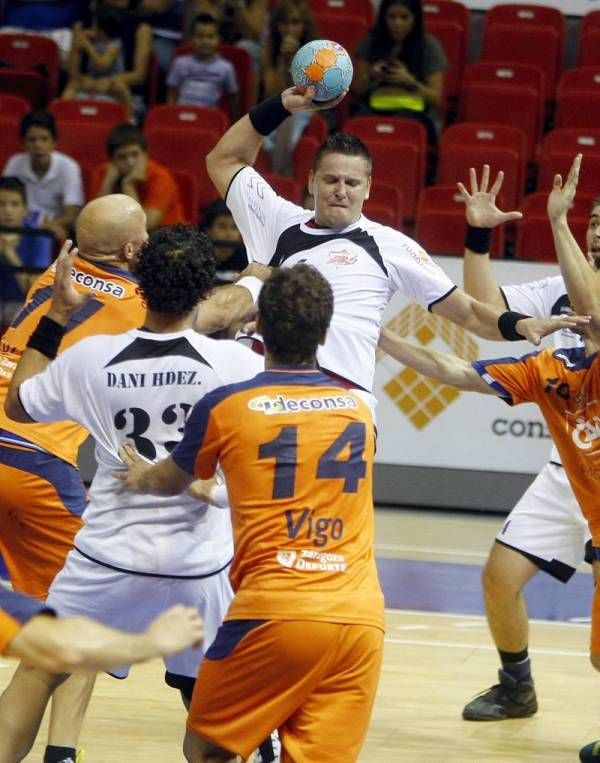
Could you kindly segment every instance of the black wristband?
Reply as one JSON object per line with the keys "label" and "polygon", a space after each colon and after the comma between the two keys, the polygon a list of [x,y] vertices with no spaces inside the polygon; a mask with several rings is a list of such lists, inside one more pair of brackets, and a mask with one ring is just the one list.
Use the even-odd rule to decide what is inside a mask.
{"label": "black wristband", "polygon": [[60,343],[66,331],[66,327],[44,315],[40,320],[37,327],[31,335],[27,343],[27,347],[35,350],[41,353],[49,359],[54,359],[57,355]]}
{"label": "black wristband", "polygon": [[525,339],[527,338],[516,331],[516,323],[523,319],[530,318],[531,316],[512,311],[506,311],[499,316],[498,321],[498,328],[503,338],[509,341],[517,341]]}
{"label": "black wristband", "polygon": [[491,238],[491,234],[492,232],[490,228],[481,228],[472,226],[468,223],[464,247],[477,254],[486,254],[490,252]]}
{"label": "black wristband", "polygon": [[262,135],[267,136],[283,123],[291,114],[283,105],[281,94],[276,94],[252,108],[249,113],[249,117],[254,129]]}

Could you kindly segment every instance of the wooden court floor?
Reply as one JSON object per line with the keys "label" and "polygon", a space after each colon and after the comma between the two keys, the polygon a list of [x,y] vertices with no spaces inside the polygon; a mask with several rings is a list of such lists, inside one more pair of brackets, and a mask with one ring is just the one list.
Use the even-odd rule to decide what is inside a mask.
{"label": "wooden court floor", "polygon": [[[587,660],[589,625],[583,622],[532,621],[530,645],[540,709],[534,718],[493,723],[469,723],[460,718],[462,707],[473,695],[495,682],[497,660],[483,616],[417,610],[388,610],[383,670],[369,734],[361,755],[360,763],[419,763],[443,761],[447,763],[575,763],[580,745],[600,737],[600,676],[594,672]],[[101,675],[87,716],[82,739],[86,763],[160,762],[167,763],[184,761],[179,747],[184,727],[184,712],[176,693],[162,683],[162,666],[158,661],[136,667],[127,681],[117,681]],[[379,556],[481,565],[501,518],[412,511],[378,511],[377,552]],[[12,672],[12,664],[0,663],[0,689],[6,684]],[[40,739],[26,761],[40,761],[44,736],[43,728]],[[331,729],[340,735],[340,760],[343,760],[343,730]]]}

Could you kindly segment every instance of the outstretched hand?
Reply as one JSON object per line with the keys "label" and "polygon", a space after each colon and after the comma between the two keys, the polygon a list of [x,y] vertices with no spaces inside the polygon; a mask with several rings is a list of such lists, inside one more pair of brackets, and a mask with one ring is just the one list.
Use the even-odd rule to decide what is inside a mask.
{"label": "outstretched hand", "polygon": [[71,275],[78,249],[72,246],[73,242],[67,239],[63,245],[56,261],[55,275],[51,305],[48,316],[60,323],[66,324],[72,314],[81,309],[91,298],[95,296],[95,292],[91,291],[79,292],[75,287]]}
{"label": "outstretched hand", "polygon": [[578,183],[580,170],[582,159],[582,154],[577,154],[572,164],[565,184],[562,183],[562,177],[559,173],[554,176],[553,187],[547,202],[547,210],[548,216],[551,221],[556,221],[565,216],[572,206],[574,201]]}
{"label": "outstretched hand", "polygon": [[570,315],[555,319],[524,318],[517,322],[516,329],[520,334],[536,346],[540,344],[542,338],[559,330],[568,329],[576,333],[580,333],[590,325],[591,320],[591,316]]}
{"label": "outstretched hand", "polygon": [[501,189],[505,173],[499,171],[491,188],[488,189],[490,178],[490,168],[487,164],[483,166],[480,183],[478,180],[475,168],[470,168],[470,184],[471,192],[469,193],[464,185],[460,182],[456,184],[466,205],[466,219],[471,226],[482,228],[493,228],[501,224],[522,218],[522,214],[518,211],[502,212],[496,205],[496,198]]}
{"label": "outstretched hand", "polygon": [[348,91],[343,91],[337,98],[327,101],[314,101],[314,97],[316,90],[312,85],[303,90],[295,86],[287,89],[282,92],[282,101],[283,105],[289,112],[293,113],[303,111],[313,111],[332,108],[336,107],[343,99]]}

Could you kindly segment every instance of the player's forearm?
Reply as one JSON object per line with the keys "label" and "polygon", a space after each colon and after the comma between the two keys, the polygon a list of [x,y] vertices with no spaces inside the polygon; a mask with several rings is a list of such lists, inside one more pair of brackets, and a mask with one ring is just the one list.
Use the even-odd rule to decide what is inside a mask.
{"label": "player's forearm", "polygon": [[561,270],[572,306],[576,313],[592,316],[593,328],[597,330],[600,319],[600,292],[593,288],[595,279],[592,279],[590,266],[570,230],[566,217],[551,221],[555,247]]}
{"label": "player's forearm", "polygon": [[475,253],[465,248],[463,263],[463,271],[464,289],[466,293],[475,299],[491,307],[504,308],[504,301],[496,280],[489,256]]}
{"label": "player's forearm", "polygon": [[423,375],[464,390],[472,390],[478,375],[467,361],[452,355],[434,350],[415,346],[387,329],[382,329],[379,341],[379,347],[404,365],[414,369]]}
{"label": "player's forearm", "polygon": [[25,664],[53,673],[69,673],[79,670],[108,670],[116,666],[149,659],[157,655],[159,651],[148,634],[134,634],[122,633],[84,618],[70,618],[66,621],[53,620],[46,616],[38,616],[29,621],[10,643],[7,654],[21,659]]}
{"label": "player's forearm", "polygon": [[208,299],[200,304],[197,317],[194,324],[194,328],[198,333],[210,334],[227,328],[233,323],[244,322],[251,319],[256,311],[252,293],[245,286],[240,286],[234,285],[217,288]]}
{"label": "player's forearm", "polygon": [[170,496],[177,495],[186,490],[192,481],[192,477],[188,475],[177,467],[171,458],[167,457],[144,472],[137,481],[136,490],[141,493],[162,496]]}
{"label": "player's forearm", "polygon": [[245,115],[233,125],[221,138],[206,158],[207,171],[212,180],[219,188],[218,178],[223,168],[238,165],[253,165],[256,160],[259,150],[265,137],[255,130],[248,115]]}

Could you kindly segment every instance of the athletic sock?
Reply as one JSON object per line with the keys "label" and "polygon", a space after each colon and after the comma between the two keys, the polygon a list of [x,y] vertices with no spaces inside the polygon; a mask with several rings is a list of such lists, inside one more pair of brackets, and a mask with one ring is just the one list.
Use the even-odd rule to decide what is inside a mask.
{"label": "athletic sock", "polygon": [[514,678],[517,682],[532,681],[531,670],[531,662],[528,653],[528,649],[526,648],[519,652],[506,652],[498,649],[502,665],[502,670]]}
{"label": "athletic sock", "polygon": [[58,746],[48,745],[46,748],[44,756],[44,763],[69,763],[76,760],[76,748]]}

